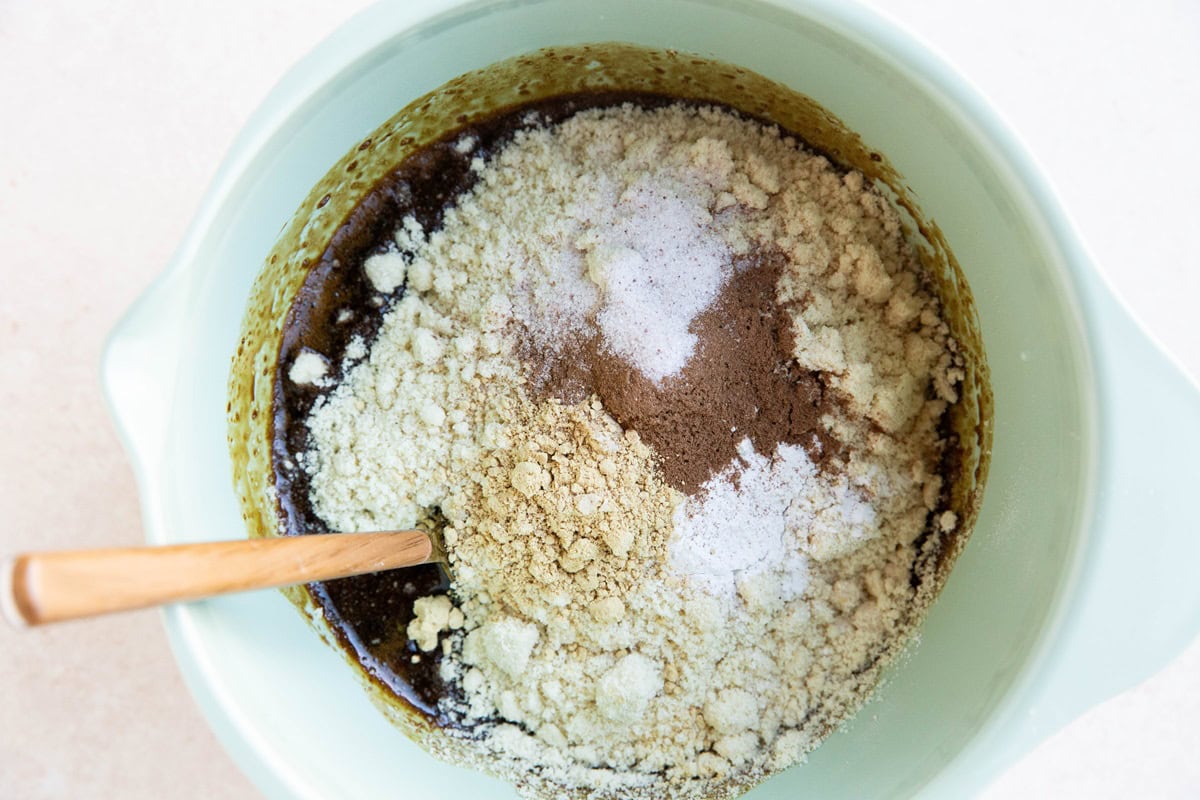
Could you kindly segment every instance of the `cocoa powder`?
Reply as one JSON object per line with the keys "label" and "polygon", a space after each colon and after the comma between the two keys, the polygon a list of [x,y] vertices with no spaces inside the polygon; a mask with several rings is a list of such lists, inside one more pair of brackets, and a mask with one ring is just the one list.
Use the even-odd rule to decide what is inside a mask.
{"label": "cocoa powder", "polygon": [[636,430],[658,455],[664,477],[670,485],[691,495],[735,457],[737,444],[748,437],[757,451],[770,456],[781,443],[802,445],[817,464],[838,446],[818,423],[831,401],[817,372],[802,369],[795,363],[789,313],[775,302],[776,285],[786,258],[775,250],[736,258],[732,277],[714,304],[695,318],[689,330],[699,338],[697,352],[678,376],[657,385],[629,362],[606,349],[598,336],[559,349],[556,355],[536,351],[529,343],[522,349],[529,363],[537,398],[555,397],[571,404],[594,394],[624,429]]}

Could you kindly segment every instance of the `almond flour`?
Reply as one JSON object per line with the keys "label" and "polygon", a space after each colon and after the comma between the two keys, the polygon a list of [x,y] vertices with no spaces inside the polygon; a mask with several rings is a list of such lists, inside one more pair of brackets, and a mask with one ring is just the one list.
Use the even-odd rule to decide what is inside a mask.
{"label": "almond flour", "polygon": [[[715,108],[625,106],[581,112],[554,126],[532,123],[499,152],[472,161],[476,185],[457,199],[435,231],[401,219],[392,248],[365,261],[366,276],[381,295],[397,293],[375,342],[356,342],[340,367],[343,379],[317,401],[307,422],[312,443],[303,460],[314,510],[336,531],[411,527],[439,512],[454,577],[451,595],[419,599],[407,633],[420,651],[441,654],[441,677],[457,690],[444,698],[454,758],[506,777],[534,796],[720,796],[798,761],[863,701],[920,615],[914,603],[930,535],[954,529],[956,518],[942,507],[939,424],[963,375],[955,347],[892,208],[858,173],[843,173],[778,130]],[[723,345],[704,320],[722,318],[724,303],[765,258],[774,266],[761,314],[783,321],[735,330]],[[721,421],[652,430],[673,402],[686,418]],[[739,354],[777,382],[736,378]],[[713,385],[741,399],[713,416]],[[294,380],[325,380],[313,361],[294,368]],[[683,471],[684,453],[704,454]]]}

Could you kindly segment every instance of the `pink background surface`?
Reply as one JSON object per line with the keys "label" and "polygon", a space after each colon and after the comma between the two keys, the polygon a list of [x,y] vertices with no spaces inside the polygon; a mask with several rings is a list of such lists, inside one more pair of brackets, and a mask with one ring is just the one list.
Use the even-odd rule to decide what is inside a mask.
{"label": "pink background surface", "polygon": [[[0,2],[0,391],[0,509],[0,555],[27,549],[129,545],[142,541],[134,482],[101,400],[97,368],[103,339],[125,309],[171,257],[219,161],[246,118],[286,69],[363,3],[227,1],[182,6],[122,0],[86,12],[68,2]],[[1021,0],[998,5],[882,0],[875,4],[939,48],[997,104],[1045,166],[1101,263],[1128,301],[1193,376],[1200,374],[1200,331],[1194,307],[1200,292],[1200,261],[1193,240],[1200,200],[1200,4],[1164,0],[1140,5],[1136,16],[1121,3],[1096,3],[1081,20],[1074,6]],[[155,611],[27,632],[0,629],[0,798],[251,798],[257,793],[222,750],[182,685]],[[1090,712],[1016,765],[984,794],[991,800],[1021,797],[1200,797],[1200,642],[1156,678]]]}

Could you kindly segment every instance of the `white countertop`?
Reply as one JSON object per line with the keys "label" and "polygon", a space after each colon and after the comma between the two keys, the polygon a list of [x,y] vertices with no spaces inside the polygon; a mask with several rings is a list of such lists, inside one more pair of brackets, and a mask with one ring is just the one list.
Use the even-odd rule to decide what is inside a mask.
{"label": "white countertop", "polygon": [[[0,298],[0,509],[0,555],[20,549],[135,544],[141,537],[135,486],[101,400],[97,377],[102,337],[169,258],[223,154],[245,119],[285,70],[363,2],[222,0],[192,6],[119,0],[89,9],[55,0],[41,3],[0,3],[0,277],[7,288]],[[876,0],[875,5],[932,44],[988,95],[1044,166],[1103,269],[1147,326],[1193,376],[1200,376],[1200,250],[1190,239],[1200,223],[1200,4],[1188,0],[1077,3],[1019,0],[997,3],[914,0]],[[183,687],[155,612],[20,633],[0,628],[0,798],[252,798],[256,793],[223,752]],[[988,798],[1195,798],[1200,790],[1200,640],[1158,676],[1091,711],[1017,763],[983,795]]]}

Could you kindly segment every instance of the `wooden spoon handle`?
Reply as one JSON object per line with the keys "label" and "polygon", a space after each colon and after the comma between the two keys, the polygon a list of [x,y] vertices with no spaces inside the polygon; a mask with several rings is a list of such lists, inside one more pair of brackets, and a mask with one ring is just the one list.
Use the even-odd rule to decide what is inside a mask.
{"label": "wooden spoon handle", "polygon": [[180,545],[19,554],[4,566],[4,593],[0,599],[7,617],[16,625],[36,625],[241,591],[338,578],[425,563],[431,559],[432,547],[429,537],[422,531],[314,535]]}

